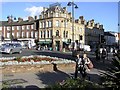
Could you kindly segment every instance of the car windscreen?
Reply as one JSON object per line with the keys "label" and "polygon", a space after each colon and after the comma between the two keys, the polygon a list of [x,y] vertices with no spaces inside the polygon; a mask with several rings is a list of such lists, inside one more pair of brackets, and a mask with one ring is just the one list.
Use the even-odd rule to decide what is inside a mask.
{"label": "car windscreen", "polygon": [[2,47],[9,47],[13,46],[13,44],[2,44]]}

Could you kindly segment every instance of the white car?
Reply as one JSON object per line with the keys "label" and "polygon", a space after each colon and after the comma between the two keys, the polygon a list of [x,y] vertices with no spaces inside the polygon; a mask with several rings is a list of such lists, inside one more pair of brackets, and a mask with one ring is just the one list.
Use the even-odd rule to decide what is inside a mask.
{"label": "white car", "polygon": [[21,44],[17,43],[4,43],[6,44],[2,44],[0,48],[0,52],[5,53],[7,53],[12,54],[16,52],[21,53],[22,53],[22,48]]}
{"label": "white car", "polygon": [[91,51],[91,49],[89,45],[84,45],[83,48],[84,46],[84,51]]}

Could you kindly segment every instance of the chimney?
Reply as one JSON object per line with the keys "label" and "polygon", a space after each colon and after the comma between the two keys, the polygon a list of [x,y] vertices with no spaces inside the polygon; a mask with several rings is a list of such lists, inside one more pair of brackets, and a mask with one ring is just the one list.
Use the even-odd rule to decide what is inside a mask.
{"label": "chimney", "polygon": [[18,19],[18,23],[19,22],[23,21],[23,19],[19,17]]}
{"label": "chimney", "polygon": [[28,19],[29,21],[33,21],[34,20],[33,17],[29,16]]}
{"label": "chimney", "polygon": [[99,28],[102,29],[103,29],[103,25],[100,25]]}
{"label": "chimney", "polygon": [[85,17],[81,16],[78,18],[82,21],[85,19],[83,18]]}
{"label": "chimney", "polygon": [[95,26],[97,28],[99,28],[99,23],[96,23]]}
{"label": "chimney", "polygon": [[66,12],[66,7],[64,7],[63,8]]}
{"label": "chimney", "polygon": [[68,16],[69,14],[71,18],[72,16],[71,11],[70,13],[69,11]]}
{"label": "chimney", "polygon": [[39,19],[42,19],[42,15],[39,15]]}
{"label": "chimney", "polygon": [[80,21],[77,19],[76,18],[75,23],[78,23]]}
{"label": "chimney", "polygon": [[35,16],[34,19],[37,20],[37,16]]}

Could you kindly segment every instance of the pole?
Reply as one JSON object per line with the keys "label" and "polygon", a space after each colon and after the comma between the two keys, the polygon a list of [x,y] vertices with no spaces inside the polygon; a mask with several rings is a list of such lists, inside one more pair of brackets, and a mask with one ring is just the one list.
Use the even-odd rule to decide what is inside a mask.
{"label": "pole", "polygon": [[11,20],[11,29],[10,34],[11,44],[12,42],[12,37],[13,39],[12,34],[12,15],[10,16]]}
{"label": "pole", "polygon": [[73,51],[74,49],[74,2],[72,0],[72,34],[73,46]]}

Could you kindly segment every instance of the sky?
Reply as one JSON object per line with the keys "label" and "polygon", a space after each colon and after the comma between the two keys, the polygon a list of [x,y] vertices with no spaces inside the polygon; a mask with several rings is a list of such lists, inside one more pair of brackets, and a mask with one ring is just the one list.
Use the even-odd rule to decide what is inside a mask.
{"label": "sky", "polygon": [[[96,24],[97,23],[103,24],[103,26],[106,32],[107,31],[111,31],[118,32],[118,3],[117,1],[115,2],[110,1],[112,2],[105,1],[107,2],[89,2],[91,1],[87,2],[88,1],[84,2],[80,2],[76,1],[76,3],[74,0],[74,2],[78,7],[78,9],[75,9],[75,19],[78,19],[80,15],[81,16],[84,16],[84,19],[88,21],[92,19],[94,19]],[[49,7],[49,5],[54,3],[56,3],[51,1],[47,0],[49,1],[40,2],[36,1],[32,2],[26,2],[26,0],[22,2],[17,2],[13,0],[14,1],[10,2],[6,0],[5,2],[1,2],[2,6],[1,6],[2,17],[0,17],[0,21],[3,20],[7,20],[7,16],[12,15],[14,17],[19,18],[17,17],[22,17],[24,20],[27,19],[28,16],[35,16],[36,14],[38,17],[43,9],[43,7]],[[58,3],[60,3],[62,7],[67,7],[67,9],[70,13],[71,11],[71,7],[66,5],[68,2],[67,1],[65,2],[66,1],[62,2],[62,1]]]}

